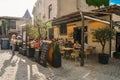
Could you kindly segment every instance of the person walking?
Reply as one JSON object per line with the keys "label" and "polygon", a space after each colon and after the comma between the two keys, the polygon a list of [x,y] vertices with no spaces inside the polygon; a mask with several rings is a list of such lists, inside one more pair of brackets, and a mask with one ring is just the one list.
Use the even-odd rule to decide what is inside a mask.
{"label": "person walking", "polygon": [[12,49],[12,55],[10,59],[10,60],[14,57],[15,53],[16,40],[16,35],[14,33],[11,38],[10,45],[11,43]]}

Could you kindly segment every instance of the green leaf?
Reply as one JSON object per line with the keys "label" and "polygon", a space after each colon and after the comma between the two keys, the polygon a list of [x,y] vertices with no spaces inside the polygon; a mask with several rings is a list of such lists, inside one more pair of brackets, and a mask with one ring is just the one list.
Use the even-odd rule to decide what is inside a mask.
{"label": "green leaf", "polygon": [[86,0],[86,3],[90,6],[94,6],[100,8],[100,6],[104,5],[105,6],[109,6],[109,0]]}
{"label": "green leaf", "polygon": [[112,29],[108,27],[104,27],[106,28],[99,28],[92,32],[92,34],[96,37],[97,41],[101,43],[102,47],[105,46],[106,42],[109,41],[109,40],[114,38],[115,34],[115,30]]}

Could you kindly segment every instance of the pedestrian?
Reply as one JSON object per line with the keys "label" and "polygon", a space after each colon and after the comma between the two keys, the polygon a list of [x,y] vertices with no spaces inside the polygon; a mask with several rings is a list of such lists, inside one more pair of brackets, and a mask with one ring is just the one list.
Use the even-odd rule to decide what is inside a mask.
{"label": "pedestrian", "polygon": [[40,48],[40,44],[37,38],[36,41],[34,43],[34,47],[35,49],[39,49]]}
{"label": "pedestrian", "polygon": [[10,45],[11,43],[12,49],[12,55],[10,59],[10,60],[14,57],[15,53],[16,40],[16,35],[14,33],[11,38]]}

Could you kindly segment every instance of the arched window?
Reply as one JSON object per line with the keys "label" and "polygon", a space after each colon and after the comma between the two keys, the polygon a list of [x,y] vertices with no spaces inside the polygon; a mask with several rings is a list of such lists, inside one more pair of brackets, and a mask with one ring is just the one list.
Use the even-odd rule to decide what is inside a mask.
{"label": "arched window", "polygon": [[50,4],[49,7],[48,18],[51,19],[52,17],[52,4]]}

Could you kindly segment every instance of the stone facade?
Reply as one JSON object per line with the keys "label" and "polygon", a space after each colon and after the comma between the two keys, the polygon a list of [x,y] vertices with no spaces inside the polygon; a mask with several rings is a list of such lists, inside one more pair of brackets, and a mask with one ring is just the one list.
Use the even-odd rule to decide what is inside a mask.
{"label": "stone facade", "polygon": [[[94,8],[96,7],[90,6],[87,5],[85,0],[37,0],[33,9],[33,14],[34,18],[38,17],[39,18],[46,21],[51,20],[51,19],[60,17],[74,12],[78,11],[78,8],[83,11],[89,11],[97,8]],[[52,18],[49,18],[49,15],[48,17],[49,13],[49,6],[52,5]]]}
{"label": "stone facade", "polygon": [[[36,2],[34,7],[33,9],[33,13],[34,21],[37,17],[38,18],[44,21],[45,22],[49,21],[55,18],[58,18],[65,15],[76,12],[77,10],[78,12],[78,8],[83,11],[88,11],[93,9],[97,9],[96,8],[92,6],[88,6],[85,1],[86,0],[37,0],[37,2]],[[49,28],[50,28],[52,27],[48,27],[47,32],[48,32],[47,36],[49,39]],[[51,13],[49,9],[50,8],[51,5]],[[55,35],[54,37],[56,38]],[[50,15],[50,19],[49,17]]]}
{"label": "stone facade", "polygon": [[[2,25],[1,30],[2,33],[0,35],[1,37],[8,36],[10,36],[8,35],[14,33],[22,35],[22,27],[24,27],[26,24],[31,24],[31,18],[29,21],[27,18],[27,22],[25,18],[19,17],[14,17],[6,16],[2,16],[4,17],[0,17],[1,27]],[[5,31],[3,30],[5,27]],[[23,25],[24,25],[24,26],[23,26]]]}
{"label": "stone facade", "polygon": [[[10,33],[18,33],[22,31],[22,29],[20,25],[22,25],[24,22],[22,18],[10,17],[6,16],[8,17],[4,16],[6,17],[1,17],[1,23],[2,21],[1,27],[2,25],[1,29],[2,31],[1,35],[2,37],[7,36],[9,36]],[[5,27],[5,33],[3,30]]]}
{"label": "stone facade", "polygon": [[[53,19],[53,17],[56,17],[57,13],[57,0],[37,0],[37,2],[36,2],[34,7],[33,10],[33,15],[34,19],[37,18],[41,19],[42,20],[49,21],[47,20]],[[52,18],[49,18],[48,14],[49,16],[49,6],[52,5],[52,14]]]}

